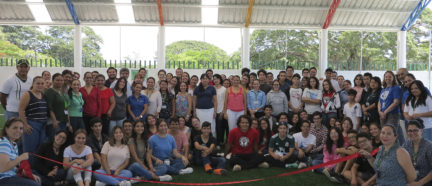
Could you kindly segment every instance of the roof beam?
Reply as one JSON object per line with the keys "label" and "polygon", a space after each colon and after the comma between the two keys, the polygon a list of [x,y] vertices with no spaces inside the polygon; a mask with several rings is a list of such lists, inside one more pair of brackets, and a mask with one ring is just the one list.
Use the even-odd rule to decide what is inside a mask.
{"label": "roof beam", "polygon": [[245,27],[249,27],[251,17],[252,13],[253,6],[254,2],[254,0],[249,0],[249,3],[247,15],[245,26]]}
{"label": "roof beam", "polygon": [[72,1],[73,0],[65,0],[66,4],[68,8],[72,18],[75,24],[78,25],[80,24],[80,21],[79,20],[73,4]]}
{"label": "roof beam", "polygon": [[162,7],[161,0],[157,0],[158,11],[160,20],[160,25],[163,26],[164,26],[163,12]]}
{"label": "roof beam", "polygon": [[408,18],[404,23],[402,26],[401,30],[404,31],[408,30],[415,22],[415,20],[419,17],[422,12],[428,5],[431,1],[432,0],[420,0],[420,1],[416,7],[411,13]]}
{"label": "roof beam", "polygon": [[323,27],[323,29],[327,29],[328,28],[335,13],[337,9],[339,4],[340,4],[341,0],[333,0],[333,1],[330,7],[325,21]]}

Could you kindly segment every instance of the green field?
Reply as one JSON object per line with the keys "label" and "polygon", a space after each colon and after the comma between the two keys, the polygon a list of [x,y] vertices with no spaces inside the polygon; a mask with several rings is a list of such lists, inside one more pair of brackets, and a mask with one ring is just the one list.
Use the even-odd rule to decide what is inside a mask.
{"label": "green field", "polygon": [[[267,169],[255,169],[237,172],[233,172],[229,171],[226,175],[222,176],[209,174],[204,172],[203,168],[199,167],[194,167],[194,173],[189,175],[184,175],[174,176],[172,182],[191,183],[212,183],[225,182],[247,180],[255,179],[260,178],[266,178],[265,180],[247,183],[237,184],[233,184],[235,185],[244,186],[248,185],[261,186],[271,186],[294,185],[306,185],[311,186],[318,185],[322,186],[339,185],[343,184],[336,184],[329,181],[324,175],[310,172],[306,172],[295,175],[286,176],[282,177],[272,178],[271,177],[279,174],[294,171],[298,169],[290,169],[274,168],[274,167]],[[142,183],[140,184],[133,184],[136,185],[159,185],[161,184]]]}

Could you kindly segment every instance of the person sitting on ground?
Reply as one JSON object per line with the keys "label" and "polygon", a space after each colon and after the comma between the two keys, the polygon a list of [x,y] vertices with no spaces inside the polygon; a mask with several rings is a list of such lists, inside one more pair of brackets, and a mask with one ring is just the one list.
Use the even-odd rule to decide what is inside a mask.
{"label": "person sitting on ground", "polygon": [[91,148],[93,155],[94,159],[93,166],[92,165],[93,170],[96,170],[100,168],[102,160],[101,159],[101,154],[102,144],[104,144],[107,140],[108,142],[108,136],[102,133],[102,120],[96,117],[90,120],[90,123],[92,132],[87,138],[87,140],[86,145],[87,145]]}
{"label": "person sitting on ground", "polygon": [[243,169],[249,169],[257,167],[263,168],[267,168],[269,167],[268,163],[264,161],[264,156],[258,154],[258,145],[259,139],[257,131],[250,128],[251,121],[250,117],[246,115],[241,115],[237,121],[237,127],[230,131],[228,138],[228,141],[226,145],[225,156],[230,152],[232,153],[231,159],[231,163],[233,166],[233,171],[239,171]]}
{"label": "person sitting on ground", "polygon": [[357,140],[360,148],[359,152],[361,155],[354,160],[354,163],[350,170],[343,173],[343,175],[346,179],[350,180],[351,185],[359,185],[357,184],[365,185],[369,185],[374,184],[375,176],[375,172],[371,165],[375,159],[375,156],[369,159],[362,155],[368,155],[373,151],[372,140],[371,136],[369,134],[365,133],[361,133],[357,135]]}
{"label": "person sitting on ground", "polygon": [[[87,134],[84,129],[79,129],[75,132],[74,137],[75,143],[67,147],[64,151],[63,158],[64,168],[67,172],[66,180],[74,180],[77,185],[81,186],[85,185],[86,186],[90,186],[91,178],[91,172],[78,169],[67,166],[67,165],[71,165],[76,167],[83,168],[88,170],[92,170],[92,165],[94,160],[92,152],[89,146],[85,145]],[[83,180],[84,177],[84,182]]]}
{"label": "person sitting on ground", "polygon": [[178,152],[183,155],[189,159],[191,159],[191,157],[189,157],[189,141],[187,137],[184,133],[179,130],[179,126],[177,117],[172,119],[171,120],[169,123],[169,128],[168,133],[172,136],[174,137],[176,143],[177,149]]}
{"label": "person sitting on ground", "polygon": [[[204,165],[204,168],[207,173],[211,173],[219,175],[222,175],[226,173],[225,166],[225,162],[226,162],[225,158],[215,156],[215,146],[216,140],[211,134],[211,124],[208,122],[203,122],[201,129],[202,134],[194,138],[193,143],[195,147],[193,153],[194,161],[196,165]],[[213,169],[214,166],[217,169]]]}
{"label": "person sitting on ground", "polygon": [[296,152],[295,152],[299,162],[300,162],[298,166],[299,169],[306,168],[308,163],[309,156],[311,151],[316,144],[316,138],[317,137],[312,134],[310,134],[310,128],[311,124],[307,121],[302,121],[301,126],[301,132],[294,134],[293,136],[295,139],[295,144]]}
{"label": "person sitting on ground", "polygon": [[288,127],[286,123],[281,123],[283,124],[278,125],[278,133],[272,136],[269,143],[269,152],[270,156],[267,156],[267,162],[269,162],[271,166],[290,168],[297,168],[299,164],[295,163],[296,159],[294,152],[295,142],[294,137],[288,134]]}

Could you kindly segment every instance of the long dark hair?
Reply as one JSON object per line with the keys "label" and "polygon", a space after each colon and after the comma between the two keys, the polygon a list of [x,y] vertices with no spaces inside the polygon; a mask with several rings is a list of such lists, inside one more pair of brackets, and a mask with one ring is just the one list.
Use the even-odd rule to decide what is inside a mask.
{"label": "long dark hair", "polygon": [[[326,78],[323,82],[323,91],[324,93],[328,93],[335,92],[335,90],[331,83],[331,81],[327,79]],[[327,92],[324,88],[324,82],[327,82],[329,85],[329,89]]]}
{"label": "long dark hair", "polygon": [[[426,100],[429,95],[428,94],[424,85],[421,81],[417,80],[416,80],[412,82],[409,88],[409,95],[406,101],[406,104],[407,106],[410,101],[413,108],[415,108],[421,105],[426,105]],[[415,97],[412,93],[411,91],[411,87],[415,84],[416,85],[421,92],[421,93],[417,101],[416,103]]]}
{"label": "long dark hair", "polygon": [[355,77],[353,83],[354,81],[354,86],[358,86],[357,85],[355,82],[355,80],[359,77],[361,77],[361,80],[360,87],[364,87],[365,85],[363,79],[363,75],[359,74],[358,73]]}
{"label": "long dark hair", "polygon": [[[68,95],[71,100],[73,99],[72,96],[73,96],[72,92],[73,92],[72,86],[70,87],[69,87],[68,91]],[[74,79],[73,81],[72,79],[71,86],[75,80],[76,81],[80,82],[80,80],[78,79]]]}
{"label": "long dark hair", "polygon": [[[204,86],[203,87],[202,82],[200,82],[198,88],[198,90],[202,92],[203,91],[205,91]],[[210,79],[206,73],[203,73],[200,78],[200,80],[204,79],[205,78]]]}
{"label": "long dark hair", "polygon": [[[308,80],[308,85],[307,85],[309,89],[319,89],[319,80],[315,77],[310,77]],[[310,81],[312,80],[313,78],[316,82],[316,83],[315,87],[312,88]]]}
{"label": "long dark hair", "polygon": [[127,82],[126,78],[122,77],[118,79],[114,87],[114,90],[120,90],[119,85],[120,81],[123,80],[125,81],[125,87],[122,88],[121,91],[124,95],[125,94],[127,90]]}
{"label": "long dark hair", "polygon": [[[269,141],[269,140],[272,135],[270,128],[270,124],[268,119],[267,118],[263,118],[259,120],[258,121],[259,137],[259,144],[261,144],[265,135],[267,137],[267,140],[266,142],[268,145]],[[267,124],[267,129],[263,130],[261,127],[261,121],[265,121]]]}
{"label": "long dark hair", "polygon": [[381,92],[382,86],[381,79],[377,76],[375,76],[371,78],[371,82],[373,79],[377,84],[378,82],[378,87],[376,92],[379,92],[377,93]]}
{"label": "long dark hair", "polygon": [[331,153],[332,153],[332,147],[334,143],[331,139],[330,134],[332,130],[335,130],[338,134],[338,138],[336,146],[338,148],[343,147],[344,143],[345,143],[344,140],[342,133],[338,128],[333,127],[328,131],[328,135],[326,143],[326,147],[328,152]]}
{"label": "long dark hair", "polygon": [[[144,130],[144,131],[141,135],[140,137],[144,144],[145,147],[147,143],[147,138],[148,136],[146,130],[147,132],[147,130],[143,121],[140,120],[136,122],[133,127],[135,128],[139,123],[142,123]],[[135,129],[133,129],[132,138],[134,139],[136,147],[138,144],[138,140],[137,135],[138,135],[135,131]]]}

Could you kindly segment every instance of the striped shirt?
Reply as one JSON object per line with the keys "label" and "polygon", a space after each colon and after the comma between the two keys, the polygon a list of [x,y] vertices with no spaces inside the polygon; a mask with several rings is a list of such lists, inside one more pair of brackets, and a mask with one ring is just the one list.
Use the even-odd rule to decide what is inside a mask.
{"label": "striped shirt", "polygon": [[25,112],[27,119],[34,121],[42,122],[46,122],[48,115],[48,110],[47,103],[44,97],[42,95],[42,98],[40,99],[35,96],[31,91],[29,91],[30,99],[29,103],[25,110]]}
{"label": "striped shirt", "polygon": [[[3,137],[1,138],[0,139],[0,154],[5,154],[9,156],[9,160],[11,161],[18,157],[18,148],[16,143],[14,141],[12,145],[11,144],[7,137]],[[17,167],[15,167],[11,169],[6,171],[7,172],[0,172],[0,179],[15,176],[17,171]]]}

